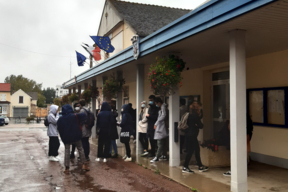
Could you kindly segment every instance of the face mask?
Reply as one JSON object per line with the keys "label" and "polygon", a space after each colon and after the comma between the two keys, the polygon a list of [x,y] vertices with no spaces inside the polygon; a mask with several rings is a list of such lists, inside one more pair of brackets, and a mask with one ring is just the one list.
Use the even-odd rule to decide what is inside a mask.
{"label": "face mask", "polygon": [[157,104],[156,107],[159,107]]}
{"label": "face mask", "polygon": [[80,107],[75,107],[75,110],[78,111],[80,110]]}
{"label": "face mask", "polygon": [[152,105],[154,104],[153,101],[149,101],[149,104]]}
{"label": "face mask", "polygon": [[145,104],[142,104],[141,107],[144,108],[145,106]]}

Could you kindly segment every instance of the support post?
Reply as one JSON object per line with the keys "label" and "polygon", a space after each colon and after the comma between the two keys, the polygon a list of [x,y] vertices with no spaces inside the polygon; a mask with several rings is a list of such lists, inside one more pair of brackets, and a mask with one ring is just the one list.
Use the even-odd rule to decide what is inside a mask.
{"label": "support post", "polygon": [[76,93],[76,87],[73,87],[73,93]]}
{"label": "support post", "polygon": [[[136,132],[137,138],[140,138],[139,137],[138,126],[140,110],[141,110],[141,103],[144,99],[144,68],[145,66],[141,64],[142,65],[137,65],[137,69],[136,86],[136,110],[137,108],[136,117]],[[139,139],[138,139],[136,141],[136,156],[140,155],[142,153],[143,149],[143,148],[140,143]]]}
{"label": "support post", "polygon": [[79,101],[81,97],[81,85],[78,85],[78,91]]}
{"label": "support post", "polygon": [[174,132],[175,127],[174,124],[175,122],[179,122],[179,118],[180,114],[179,110],[179,89],[177,89],[174,94],[169,96],[169,140],[169,166],[173,167],[174,166],[179,166],[180,164],[180,144],[179,133],[178,136],[178,142],[176,142],[174,141],[175,135],[175,130]]}
{"label": "support post", "polygon": [[[116,108],[118,112],[118,116],[117,120],[120,121],[121,114],[121,110],[123,102],[122,92],[118,92],[117,95],[116,104]],[[123,72],[121,71],[117,71],[117,77],[116,77],[118,80],[123,78]],[[122,144],[121,143],[119,139],[118,140],[117,138],[116,143],[118,146]],[[120,127],[117,126],[118,133],[120,136]]]}
{"label": "support post", "polygon": [[[92,98],[92,111],[95,117],[96,117],[96,98]],[[92,138],[96,138],[96,121],[95,124],[93,128],[92,129]],[[94,91],[96,87],[96,80],[92,80],[92,85]]]}
{"label": "support post", "polygon": [[231,160],[231,192],[247,192],[248,189],[247,184],[247,147],[246,124],[246,64],[245,41],[245,30],[234,30],[230,32],[230,120]]}
{"label": "support post", "polygon": [[69,95],[71,95],[72,91],[73,90],[69,89]]}

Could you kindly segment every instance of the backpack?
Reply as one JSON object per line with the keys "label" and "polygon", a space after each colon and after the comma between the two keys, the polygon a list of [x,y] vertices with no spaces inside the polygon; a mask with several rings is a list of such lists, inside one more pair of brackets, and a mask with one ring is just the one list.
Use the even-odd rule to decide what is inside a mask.
{"label": "backpack", "polygon": [[95,124],[95,119],[94,114],[89,110],[84,109],[86,108],[82,108],[86,111],[87,115],[87,119],[84,123],[85,127],[89,129],[92,129]]}
{"label": "backpack", "polygon": [[48,116],[47,116],[44,121],[44,125],[47,127],[48,127],[50,123],[48,121]]}
{"label": "backpack", "polygon": [[184,131],[188,128],[187,121],[189,116],[189,112],[186,112],[181,118],[180,122],[178,124],[178,128],[180,131]]}

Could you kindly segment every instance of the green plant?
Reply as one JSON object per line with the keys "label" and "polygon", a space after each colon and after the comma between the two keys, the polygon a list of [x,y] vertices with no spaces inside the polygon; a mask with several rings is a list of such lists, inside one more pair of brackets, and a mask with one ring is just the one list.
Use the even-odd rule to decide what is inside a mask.
{"label": "green plant", "polygon": [[61,99],[57,98],[54,98],[53,103],[54,104],[60,107],[61,105]]}
{"label": "green plant", "polygon": [[61,100],[62,101],[62,105],[68,104],[69,102],[69,96],[71,95],[68,94],[66,95],[64,95]]}
{"label": "green plant", "polygon": [[69,96],[69,100],[71,103],[77,100],[79,100],[78,93],[74,93]]}
{"label": "green plant", "polygon": [[194,188],[190,188],[190,190],[194,192],[198,192],[198,190]]}
{"label": "green plant", "polygon": [[147,166],[144,166],[144,169],[147,169]]}
{"label": "green plant", "polygon": [[142,164],[140,163],[137,165],[142,166]]}
{"label": "green plant", "polygon": [[171,56],[160,58],[156,57],[156,63],[150,65],[148,76],[149,82],[150,82],[150,86],[154,94],[164,96],[173,94],[175,89],[179,86],[181,87],[182,85],[181,79],[182,81],[181,72],[184,70],[185,66],[185,62],[177,56],[173,55],[169,55]]}
{"label": "green plant", "polygon": [[31,120],[32,121],[36,119],[33,119],[36,117],[33,116],[28,117],[26,119],[26,123],[29,124]]}
{"label": "green plant", "polygon": [[94,98],[98,98],[99,94],[98,88],[97,87],[89,86],[91,87],[88,86],[89,89],[90,87],[91,93],[91,97]]}
{"label": "green plant", "polygon": [[115,75],[114,74],[110,76],[112,77],[104,83],[102,93],[103,93],[103,97],[107,100],[112,100],[110,99],[115,98],[117,97],[117,93],[122,91],[123,87],[123,86],[125,83],[125,79],[116,79]]}
{"label": "green plant", "polygon": [[81,95],[81,99],[83,99],[87,102],[85,103],[90,103],[91,101],[92,93],[89,87],[86,89],[85,89]]}
{"label": "green plant", "polygon": [[159,169],[155,169],[154,173],[156,174],[160,174],[160,170]]}

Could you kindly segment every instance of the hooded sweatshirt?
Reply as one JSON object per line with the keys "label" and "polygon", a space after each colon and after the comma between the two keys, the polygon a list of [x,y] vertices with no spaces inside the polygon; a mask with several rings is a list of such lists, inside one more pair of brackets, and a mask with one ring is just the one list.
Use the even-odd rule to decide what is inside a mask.
{"label": "hooded sweatshirt", "polygon": [[130,108],[131,107],[127,104],[126,104],[122,106],[121,115],[122,113],[122,120],[120,124],[121,130],[121,136],[122,138],[123,134],[126,136],[130,137],[132,135],[133,129],[133,121],[131,116],[129,112]]}
{"label": "hooded sweatshirt", "polygon": [[103,102],[102,104],[100,113],[98,115],[97,120],[97,124],[96,124],[98,132],[99,137],[107,139],[111,139],[111,128],[115,123],[116,119],[115,121],[112,111],[111,113],[111,108],[107,102]]}
{"label": "hooded sweatshirt", "polygon": [[59,113],[57,113],[57,111],[59,107],[56,105],[51,105],[49,113],[47,118],[49,123],[49,125],[47,131],[47,135],[50,137],[58,137],[57,122],[59,118]]}
{"label": "hooded sweatshirt", "polygon": [[82,128],[80,124],[86,121],[87,117],[85,113],[83,113],[75,114],[72,108],[69,104],[67,104],[62,107],[62,115],[59,119],[57,123],[58,128],[61,139],[62,140],[64,144],[69,144],[81,140],[82,136]]}

